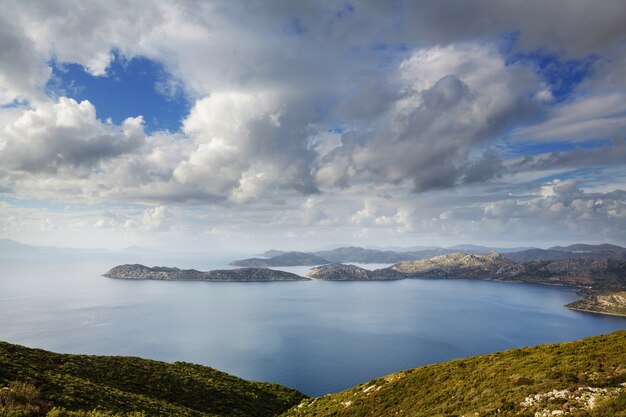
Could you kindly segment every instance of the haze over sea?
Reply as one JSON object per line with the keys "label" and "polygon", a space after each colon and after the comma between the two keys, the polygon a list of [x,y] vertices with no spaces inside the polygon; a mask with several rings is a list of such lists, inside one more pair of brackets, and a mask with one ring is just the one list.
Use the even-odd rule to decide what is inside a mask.
{"label": "haze over sea", "polygon": [[[277,382],[315,396],[340,390],[388,373],[425,364],[516,347],[571,340],[626,328],[626,319],[575,312],[562,306],[578,298],[574,289],[532,285],[464,280],[408,280],[384,282],[326,282],[322,281],[247,283],[128,281],[100,277],[112,266],[129,261],[129,256],[101,255],[82,255],[65,259],[44,258],[4,259],[0,267],[0,340],[61,352],[139,356],[167,361],[183,361],[203,364],[249,379]],[[220,259],[194,258],[166,259],[161,255],[133,256],[135,262],[206,270],[226,267],[234,257]],[[308,267],[281,268],[302,274]]]}

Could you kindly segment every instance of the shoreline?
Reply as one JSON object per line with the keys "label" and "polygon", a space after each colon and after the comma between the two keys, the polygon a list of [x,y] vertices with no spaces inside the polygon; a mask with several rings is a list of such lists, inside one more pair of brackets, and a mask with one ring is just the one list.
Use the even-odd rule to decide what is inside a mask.
{"label": "shoreline", "polygon": [[564,305],[564,307],[570,310],[575,311],[605,315],[610,315],[610,316],[626,318],[626,314],[621,314],[613,313],[598,311],[584,309],[568,306],[570,305]]}

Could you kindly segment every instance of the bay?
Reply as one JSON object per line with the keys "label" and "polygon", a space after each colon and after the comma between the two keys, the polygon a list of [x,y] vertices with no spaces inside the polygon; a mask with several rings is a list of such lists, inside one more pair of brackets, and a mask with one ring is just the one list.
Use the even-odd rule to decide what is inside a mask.
{"label": "bay", "polygon": [[[626,328],[626,319],[566,310],[563,305],[578,298],[572,288],[466,280],[407,280],[384,282],[326,282],[322,281],[245,283],[127,281],[104,278],[100,275],[116,264],[132,262],[205,270],[225,267],[233,257],[212,258],[160,255],[126,257],[106,255],[17,259],[3,259],[0,265],[0,340],[66,353],[140,356],[159,360],[201,363],[247,379],[276,382],[315,396],[344,389],[376,377],[408,368],[472,355],[537,344],[566,341]],[[303,274],[309,267],[280,268]]]}

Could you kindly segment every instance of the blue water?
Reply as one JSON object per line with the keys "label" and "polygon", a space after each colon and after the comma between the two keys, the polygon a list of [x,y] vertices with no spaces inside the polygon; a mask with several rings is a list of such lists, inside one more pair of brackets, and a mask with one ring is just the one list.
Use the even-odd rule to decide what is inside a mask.
{"label": "blue water", "polygon": [[[296,282],[236,283],[127,281],[102,278],[100,274],[126,259],[93,256],[61,260],[1,260],[0,269],[0,340],[61,352],[138,356],[168,361],[184,361],[205,364],[244,378],[281,383],[312,395],[334,392],[382,375],[408,368],[465,356],[542,343],[566,341],[626,328],[626,319],[575,312],[562,306],[578,298],[572,289],[543,286],[462,280],[408,280],[385,282]],[[228,260],[184,259],[135,259],[153,265],[170,265],[208,269],[225,266]],[[300,272],[308,268],[284,268]]]}

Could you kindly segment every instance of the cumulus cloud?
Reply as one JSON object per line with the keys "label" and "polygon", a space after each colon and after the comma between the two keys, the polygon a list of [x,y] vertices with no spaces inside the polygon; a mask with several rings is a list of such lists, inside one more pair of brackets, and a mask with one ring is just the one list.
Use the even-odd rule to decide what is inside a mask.
{"label": "cumulus cloud", "polygon": [[[464,44],[420,50],[401,63],[396,74],[402,85],[402,94],[388,106],[382,119],[377,124],[361,131],[350,131],[343,135],[341,145],[322,159],[317,174],[318,181],[325,186],[345,186],[355,180],[369,180],[397,183],[411,179],[417,191],[453,187],[464,175],[468,182],[488,179],[497,173],[494,155],[478,166],[467,164],[470,149],[490,141],[514,120],[520,120],[533,111],[534,104],[528,97],[538,88],[537,77],[527,68],[507,65],[503,57],[492,47],[476,44]],[[463,173],[466,165],[469,172]],[[494,166],[486,170],[489,163]]]}
{"label": "cumulus cloud", "polygon": [[97,119],[94,106],[87,100],[79,103],[72,99],[61,97],[58,102],[42,105],[32,110],[26,110],[15,120],[5,126],[0,132],[0,157],[3,167],[20,171],[57,173],[59,170],[76,169],[86,166],[90,167],[103,160],[133,151],[144,143],[143,121],[141,117],[127,119],[119,126],[103,123]]}

